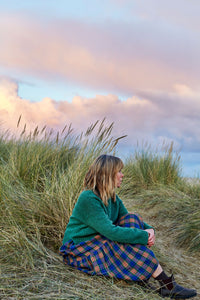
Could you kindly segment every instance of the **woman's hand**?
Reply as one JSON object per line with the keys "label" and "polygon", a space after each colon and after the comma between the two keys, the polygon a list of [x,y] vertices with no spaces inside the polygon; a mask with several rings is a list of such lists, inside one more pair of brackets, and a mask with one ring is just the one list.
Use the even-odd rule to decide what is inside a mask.
{"label": "woman's hand", "polygon": [[154,245],[155,241],[155,234],[154,229],[150,228],[152,229],[148,229],[144,230],[147,231],[149,235],[148,241],[147,245],[150,247]]}

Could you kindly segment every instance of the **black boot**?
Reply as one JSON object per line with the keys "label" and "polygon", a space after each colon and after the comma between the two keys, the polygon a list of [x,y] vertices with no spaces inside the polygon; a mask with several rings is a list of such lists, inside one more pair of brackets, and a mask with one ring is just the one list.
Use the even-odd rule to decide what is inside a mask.
{"label": "black boot", "polygon": [[159,292],[162,297],[169,297],[172,299],[187,299],[193,297],[195,297],[197,294],[196,290],[192,289],[188,289],[181,286],[176,283],[174,279],[173,275],[167,279],[161,280],[159,280],[161,287],[159,291]]}

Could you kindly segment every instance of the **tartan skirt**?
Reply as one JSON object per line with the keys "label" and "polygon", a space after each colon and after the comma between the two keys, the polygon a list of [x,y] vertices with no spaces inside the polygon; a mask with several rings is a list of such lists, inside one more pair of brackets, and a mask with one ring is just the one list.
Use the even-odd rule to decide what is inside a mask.
{"label": "tartan skirt", "polygon": [[[60,253],[63,257],[64,263],[88,274],[93,275],[99,275],[108,276],[113,278],[122,279],[130,281],[137,281],[148,280],[157,268],[159,263],[154,254],[147,246],[139,244],[131,244],[115,242],[108,239],[101,235],[97,235],[92,239],[75,245],[72,240],[70,240],[60,247]],[[144,224],[140,215],[129,213],[119,219],[115,225],[126,227],[131,227],[144,229]]]}

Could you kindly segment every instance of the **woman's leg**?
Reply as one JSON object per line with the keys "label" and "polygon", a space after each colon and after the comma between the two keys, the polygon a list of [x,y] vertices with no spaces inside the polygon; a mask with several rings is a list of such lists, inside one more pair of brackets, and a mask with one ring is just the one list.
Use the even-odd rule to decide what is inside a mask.
{"label": "woman's leg", "polygon": [[159,276],[163,271],[163,270],[160,264],[159,264],[157,268],[153,274],[152,275],[153,278],[155,278]]}
{"label": "woman's leg", "polygon": [[115,224],[123,227],[127,227],[131,228],[131,227],[140,229],[144,229],[144,223],[142,218],[139,214],[135,213],[129,213],[123,216],[118,220],[117,221]]}
{"label": "woman's leg", "polygon": [[188,289],[181,286],[176,283],[174,278],[172,274],[170,277],[168,277],[159,264],[157,268],[153,274],[152,275],[153,278],[158,281],[161,287],[160,288],[159,292],[161,296],[165,297],[169,297],[175,299],[187,299],[193,297],[195,297],[197,294],[196,290],[192,289]]}
{"label": "woman's leg", "polygon": [[159,271],[159,265],[158,268],[152,275],[156,281],[157,279],[160,285],[160,289],[159,292],[162,297],[167,297],[175,299],[187,299],[193,297],[195,297],[197,294],[196,290],[192,289],[188,289],[183,287],[175,282],[173,275],[172,274],[169,278],[164,271],[160,271],[162,272],[160,274],[156,276],[157,271],[159,274],[160,270]]}
{"label": "woman's leg", "polygon": [[[133,251],[135,259],[137,258],[139,260],[136,264],[136,266],[138,265],[143,266],[141,267],[145,269],[142,272],[143,275],[141,276],[140,277],[137,281],[141,281],[143,282],[148,280],[156,271],[158,269],[159,263],[153,251],[146,245],[134,244],[132,244],[128,246]],[[132,213],[128,213],[120,218],[115,224],[119,226],[133,228],[144,229],[144,223],[142,217],[138,214]],[[155,273],[159,275],[159,272]],[[161,268],[160,273],[162,270]]]}
{"label": "woman's leg", "polygon": [[[196,291],[193,289],[188,289],[181,286],[176,283],[172,274],[169,278],[163,270],[160,264],[158,262],[158,265],[154,272],[152,273],[152,277],[159,282],[159,283],[161,287],[159,291],[161,295],[161,296],[168,297],[175,299],[184,299],[194,297],[197,295]],[[144,229],[144,225],[142,217],[139,215],[130,213],[119,219],[116,225],[127,227],[132,227],[137,228]]]}

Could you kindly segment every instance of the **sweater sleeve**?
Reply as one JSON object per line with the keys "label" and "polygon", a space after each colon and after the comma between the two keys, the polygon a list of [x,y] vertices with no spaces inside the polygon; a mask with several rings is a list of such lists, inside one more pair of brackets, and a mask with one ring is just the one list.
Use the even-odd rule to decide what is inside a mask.
{"label": "sweater sleeve", "polygon": [[80,221],[94,229],[98,233],[102,235],[111,240],[124,243],[140,244],[146,245],[148,241],[148,233],[142,229],[123,227],[114,225],[106,213],[103,202],[95,196],[91,197],[85,198],[80,197],[79,201],[79,205],[77,205],[76,210],[76,214],[79,217]]}

